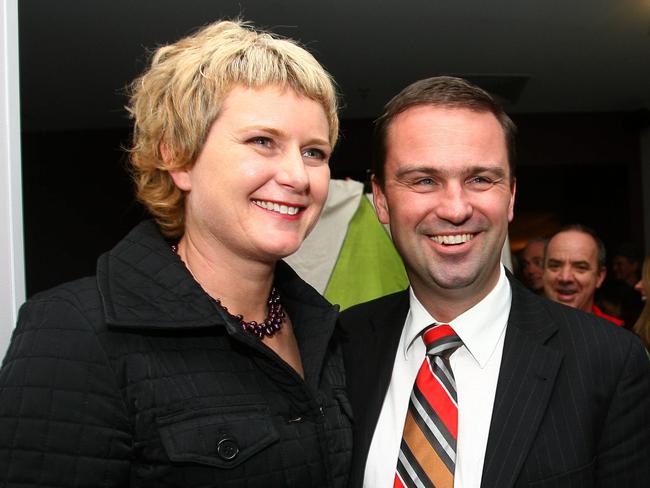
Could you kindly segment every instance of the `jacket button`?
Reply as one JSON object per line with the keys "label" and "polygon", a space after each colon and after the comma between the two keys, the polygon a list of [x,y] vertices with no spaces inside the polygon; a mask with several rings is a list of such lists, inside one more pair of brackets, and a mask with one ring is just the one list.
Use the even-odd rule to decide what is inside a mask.
{"label": "jacket button", "polygon": [[228,461],[232,460],[236,457],[239,452],[239,448],[235,440],[231,437],[224,437],[218,442],[217,449],[217,453],[221,459]]}

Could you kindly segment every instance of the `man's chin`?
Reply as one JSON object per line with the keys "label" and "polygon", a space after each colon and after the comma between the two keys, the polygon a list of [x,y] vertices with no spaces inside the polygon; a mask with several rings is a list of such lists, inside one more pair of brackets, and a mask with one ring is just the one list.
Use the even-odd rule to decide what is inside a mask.
{"label": "man's chin", "polygon": [[433,280],[438,288],[449,291],[466,289],[474,286],[481,279],[479,274],[472,274],[468,273],[464,274],[452,273],[444,274],[437,273],[431,275]]}
{"label": "man's chin", "polygon": [[556,295],[555,300],[556,301],[565,305],[570,306],[568,307],[578,308],[578,305],[576,301],[576,297],[572,295],[569,296],[565,295]]}

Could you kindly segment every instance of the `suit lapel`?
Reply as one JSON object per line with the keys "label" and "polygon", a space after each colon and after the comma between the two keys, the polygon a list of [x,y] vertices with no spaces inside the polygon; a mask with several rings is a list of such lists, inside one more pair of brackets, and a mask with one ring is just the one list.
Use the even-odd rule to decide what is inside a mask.
{"label": "suit lapel", "polygon": [[361,350],[354,352],[360,355],[362,361],[355,361],[358,371],[357,376],[360,381],[351,386],[358,391],[350,392],[350,397],[358,400],[352,402],[355,409],[355,428],[353,462],[350,487],[362,486],[366,460],[372,438],[390,381],[395,359],[396,351],[409,307],[409,296],[407,290],[394,295],[394,298],[375,310],[369,320],[367,334],[363,339],[363,345],[368,348],[369,354]]}
{"label": "suit lapel", "polygon": [[372,319],[372,324],[374,328],[374,349],[377,353],[372,357],[375,363],[370,365],[369,375],[366,377],[374,384],[369,401],[369,409],[367,416],[370,429],[369,434],[371,439],[375,428],[391,378],[397,349],[409,307],[408,291],[399,295],[399,299],[389,308],[375,315]]}
{"label": "suit lapel", "polygon": [[513,294],[511,310],[506,332],[503,354],[486,452],[481,487],[511,488],[518,477],[547,406],[562,358],[559,352],[546,346],[546,342],[557,330],[545,309],[542,301],[509,276]]}

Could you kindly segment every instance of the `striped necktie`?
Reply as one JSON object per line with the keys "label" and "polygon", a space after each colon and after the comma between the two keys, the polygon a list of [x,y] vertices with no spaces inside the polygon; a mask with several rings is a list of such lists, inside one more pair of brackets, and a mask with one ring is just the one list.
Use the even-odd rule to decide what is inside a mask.
{"label": "striped necktie", "polygon": [[458,416],[456,389],[455,381],[449,362],[450,354],[461,346],[462,342],[450,326],[445,324],[435,324],[423,332],[423,339],[426,346],[426,356],[416,378],[410,398],[398,460],[394,484],[394,488],[452,488],[454,481]]}

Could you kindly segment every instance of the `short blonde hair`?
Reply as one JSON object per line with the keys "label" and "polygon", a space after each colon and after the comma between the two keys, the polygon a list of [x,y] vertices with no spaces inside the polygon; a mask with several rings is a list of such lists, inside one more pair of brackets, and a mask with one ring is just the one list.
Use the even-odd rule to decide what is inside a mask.
{"label": "short blonde hair", "polygon": [[[334,81],[312,55],[292,40],[280,38],[268,32],[254,30],[248,23],[237,20],[215,22],[174,43],[160,47],[154,52],[149,69],[130,84],[130,102],[127,108],[134,121],[133,145],[130,149],[132,176],[136,186],[136,196],[147,208],[156,220],[163,234],[172,238],[179,238],[184,232],[184,211],[185,193],[176,187],[168,170],[189,168],[193,165],[203,146],[210,128],[217,116],[224,99],[235,85],[257,88],[273,85],[291,89],[322,104],[328,120],[330,145],[334,148],[338,135],[337,97]],[[166,158],[162,156],[161,145],[165,146]]]}

